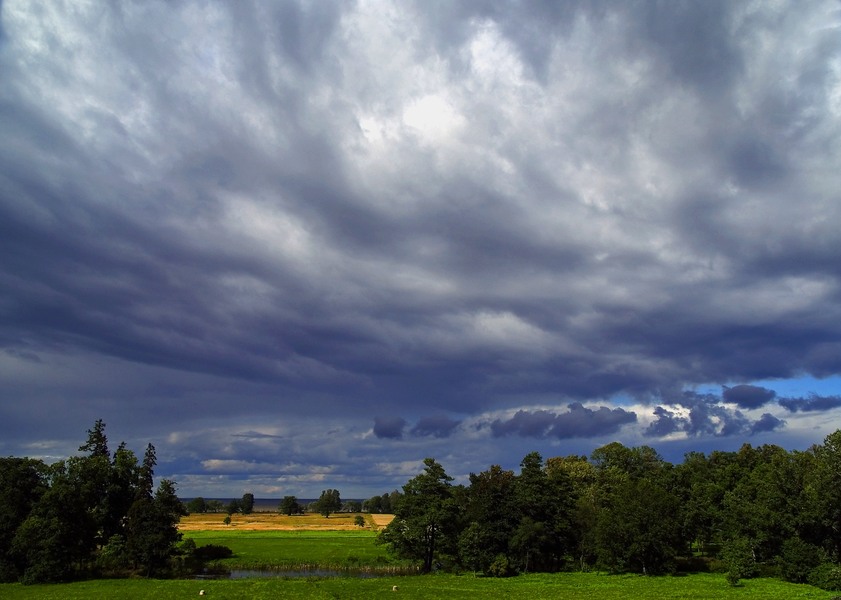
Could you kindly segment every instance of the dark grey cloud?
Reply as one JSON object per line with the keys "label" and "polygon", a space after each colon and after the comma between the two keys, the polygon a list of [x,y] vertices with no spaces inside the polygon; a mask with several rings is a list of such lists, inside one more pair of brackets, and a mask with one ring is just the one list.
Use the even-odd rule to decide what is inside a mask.
{"label": "dark grey cloud", "polygon": [[374,434],[377,438],[392,439],[399,439],[403,437],[403,433],[407,423],[403,418],[397,417],[375,417],[373,430]]}
{"label": "dark grey cloud", "polygon": [[737,404],[740,408],[753,409],[763,406],[770,402],[776,397],[776,393],[772,390],[759,386],[741,384],[731,387],[723,387],[722,397],[725,402]]}
{"label": "dark grey cloud", "polygon": [[[457,439],[472,456],[544,441],[585,440],[627,432],[630,439],[687,436],[702,441],[803,428],[804,414],[834,407],[835,395],[777,400],[783,410],[802,413],[785,426],[772,420],[774,392],[755,382],[841,375],[841,211],[837,190],[841,189],[837,6],[834,2],[762,4],[613,2],[279,3],[102,5],[78,8],[0,1],[0,256],[0,441],[1,450],[74,448],[66,428],[86,429],[98,416],[150,438],[179,440],[180,429],[224,430],[231,454],[222,458],[192,439],[191,486],[202,477],[202,456],[227,473],[273,465],[273,432],[258,426],[276,419],[338,418],[329,428],[362,458],[377,457],[376,442],[408,435],[394,464],[376,467],[400,477],[423,454]],[[301,478],[331,472],[328,458],[301,450],[293,467]],[[683,391],[695,389],[730,385],[719,396]],[[407,415],[374,422],[364,415]],[[568,403],[566,412],[535,408]]]}
{"label": "dark grey cloud", "polygon": [[793,413],[800,412],[821,412],[837,408],[841,405],[841,396],[834,395],[832,396],[821,396],[813,394],[806,398],[780,398],[778,401],[780,405],[788,411]]}
{"label": "dark grey cloud", "polygon": [[518,411],[509,420],[497,419],[490,423],[490,428],[495,438],[517,433],[521,437],[551,437],[562,439],[596,437],[616,433],[624,425],[636,422],[638,416],[633,412],[618,408],[611,409],[603,406],[596,409],[587,408],[576,402],[568,405],[568,411],[559,413],[546,410]]}
{"label": "dark grey cloud", "polygon": [[593,437],[616,433],[624,425],[637,422],[637,415],[632,411],[627,411],[620,407],[611,409],[603,406],[593,409],[586,408],[580,403],[570,403],[568,412],[558,414],[549,432],[549,436],[565,439],[581,437]]}
{"label": "dark grey cloud", "polygon": [[667,409],[661,406],[656,406],[653,412],[657,419],[648,425],[644,433],[645,436],[652,437],[664,437],[676,432],[686,430],[688,422],[686,418],[681,417],[674,412]]}
{"label": "dark grey cloud", "polygon": [[410,431],[414,436],[430,436],[438,438],[444,438],[449,437],[460,423],[460,421],[454,420],[444,416],[432,416],[420,419]]}
{"label": "dark grey cloud", "polygon": [[545,410],[528,411],[520,410],[515,413],[514,416],[507,420],[498,419],[493,421],[490,425],[492,432],[495,437],[501,437],[515,433],[524,437],[543,437],[552,426],[557,418],[557,413]]}
{"label": "dark grey cloud", "polygon": [[772,432],[785,426],[785,422],[769,413],[764,413],[760,418],[751,425],[751,433],[755,434],[760,433]]}

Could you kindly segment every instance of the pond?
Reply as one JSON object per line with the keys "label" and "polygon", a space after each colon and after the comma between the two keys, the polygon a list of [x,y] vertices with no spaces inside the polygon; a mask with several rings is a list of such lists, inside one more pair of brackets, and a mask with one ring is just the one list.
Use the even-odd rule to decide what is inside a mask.
{"label": "pond", "polygon": [[364,578],[375,578],[385,576],[386,573],[358,570],[340,570],[321,568],[293,568],[289,569],[273,569],[269,570],[251,569],[239,569],[223,570],[219,569],[207,570],[195,576],[196,579],[238,579],[261,578],[290,578],[313,577],[341,577]]}

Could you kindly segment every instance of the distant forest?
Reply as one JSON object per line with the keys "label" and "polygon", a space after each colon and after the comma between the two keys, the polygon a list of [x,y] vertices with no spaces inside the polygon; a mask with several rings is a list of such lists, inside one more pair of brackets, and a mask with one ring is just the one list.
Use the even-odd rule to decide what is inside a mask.
{"label": "distant forest", "polygon": [[[456,485],[439,462],[427,457],[423,470],[398,490],[362,501],[341,502],[338,490],[325,490],[317,501],[302,507],[293,496],[284,497],[277,510],[290,514],[306,509],[326,515],[341,510],[394,513],[395,519],[376,537],[399,557],[417,561],[424,573],[439,570],[480,572],[487,576],[509,576],[533,571],[598,570],[654,575],[682,571],[720,571],[733,585],[741,579],[759,575],[812,584],[833,591],[841,588],[841,429],[806,451],[788,451],[776,445],[744,446],[736,452],[688,453],[681,464],[670,464],[648,446],[628,447],[616,442],[597,448],[591,455],[544,458],[534,451],[522,460],[518,474],[495,465],[480,473],[470,473],[468,485]],[[141,460],[122,443],[111,453],[103,422],[98,420],[79,449],[82,454],[50,465],[31,458],[0,458],[0,580],[33,583],[88,577],[184,575],[196,550],[190,539],[182,543],[177,524],[188,508],[177,498],[175,482],[163,479],[154,491],[155,447],[149,444]],[[252,493],[223,507],[228,512],[248,512],[254,507]],[[192,502],[189,508],[203,511],[210,507]]]}

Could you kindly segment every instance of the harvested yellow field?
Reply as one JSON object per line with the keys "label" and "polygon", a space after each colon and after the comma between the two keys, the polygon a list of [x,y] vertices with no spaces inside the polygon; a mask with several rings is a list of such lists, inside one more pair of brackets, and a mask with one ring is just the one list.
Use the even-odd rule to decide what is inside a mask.
{"label": "harvested yellow field", "polygon": [[394,518],[394,514],[373,514],[369,515],[366,515],[366,522],[370,521],[374,523],[375,529],[379,529],[388,526]]}
{"label": "harvested yellow field", "polygon": [[[180,531],[200,531],[229,530],[254,531],[329,531],[360,530],[359,526],[354,523],[355,517],[361,513],[350,513],[332,514],[329,518],[313,513],[291,516],[266,512],[256,512],[248,515],[236,514],[232,515],[230,524],[224,524],[226,514],[219,513],[192,514],[181,519],[179,526]],[[389,524],[395,516],[383,514],[362,514],[368,529],[378,530]]]}

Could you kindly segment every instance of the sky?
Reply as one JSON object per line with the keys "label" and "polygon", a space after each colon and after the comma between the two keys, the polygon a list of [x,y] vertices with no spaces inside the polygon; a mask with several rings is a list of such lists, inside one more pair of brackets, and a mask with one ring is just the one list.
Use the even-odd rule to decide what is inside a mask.
{"label": "sky", "polygon": [[122,440],[140,454],[150,441],[158,452],[157,476],[174,479],[182,496],[312,497],[334,487],[346,498],[364,498],[398,489],[433,456],[458,483],[496,463],[515,471],[526,453],[587,455],[607,442],[651,446],[672,463],[689,451],[735,450],[745,443],[805,450],[841,426],[841,4],[836,1],[509,1],[161,1],[139,2],[0,0],[0,455],[31,456],[51,462],[74,454],[96,419],[103,419],[112,449]]}

